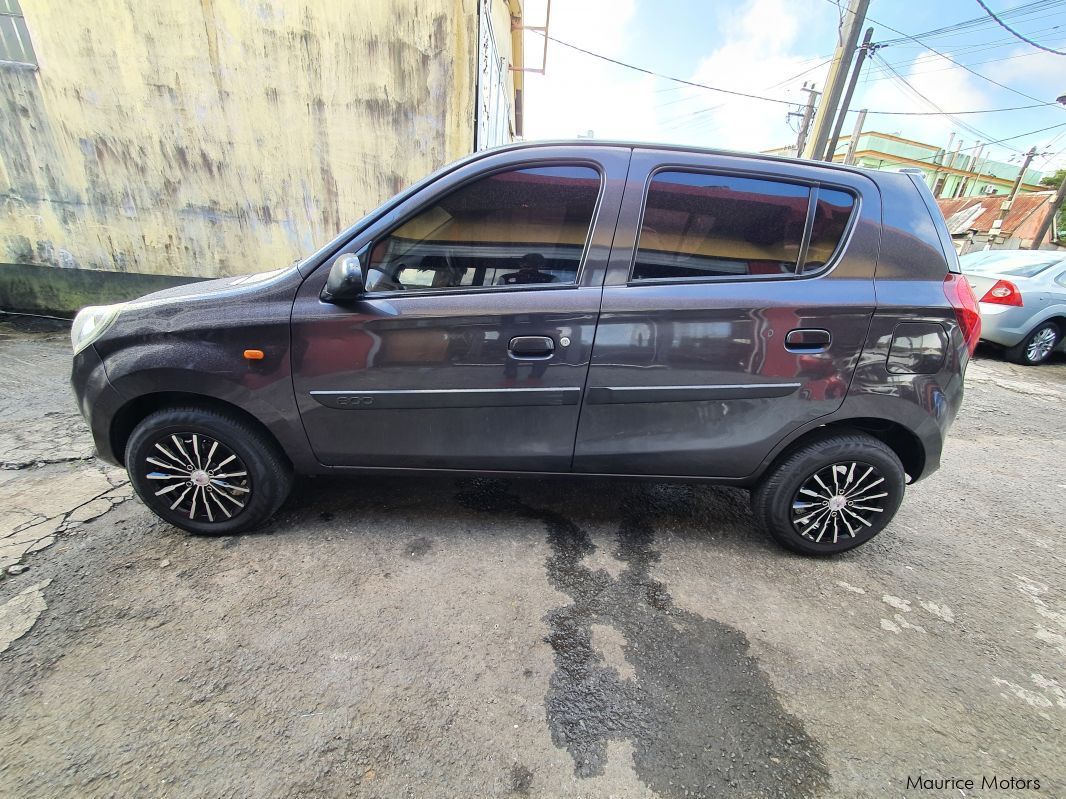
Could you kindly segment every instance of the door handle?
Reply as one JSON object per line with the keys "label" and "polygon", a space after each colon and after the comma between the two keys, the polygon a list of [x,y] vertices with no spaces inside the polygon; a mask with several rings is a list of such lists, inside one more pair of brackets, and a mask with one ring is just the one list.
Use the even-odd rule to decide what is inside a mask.
{"label": "door handle", "polygon": [[543,336],[518,336],[511,339],[508,346],[508,353],[511,358],[525,360],[546,360],[552,357],[555,346],[554,341],[551,337]]}
{"label": "door handle", "polygon": [[831,343],[831,334],[825,329],[793,329],[785,336],[785,349],[791,352],[800,353],[817,353],[825,351]]}

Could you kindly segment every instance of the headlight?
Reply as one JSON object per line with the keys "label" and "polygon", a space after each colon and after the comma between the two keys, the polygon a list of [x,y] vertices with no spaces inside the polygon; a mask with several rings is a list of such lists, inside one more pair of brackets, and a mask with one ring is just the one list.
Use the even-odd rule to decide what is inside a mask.
{"label": "headlight", "polygon": [[75,355],[90,345],[106,331],[116,319],[123,306],[119,305],[110,305],[108,306],[89,306],[81,310],[74,319],[71,330],[71,339],[73,350]]}

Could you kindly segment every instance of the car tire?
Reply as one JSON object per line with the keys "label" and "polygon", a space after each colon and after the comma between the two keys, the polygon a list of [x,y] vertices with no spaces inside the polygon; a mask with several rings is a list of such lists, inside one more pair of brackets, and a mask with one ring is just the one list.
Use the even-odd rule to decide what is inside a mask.
{"label": "car tire", "polygon": [[899,507],[905,491],[906,473],[896,453],[883,442],[867,434],[857,432],[827,434],[788,453],[773,465],[751,496],[754,519],[782,546],[804,555],[824,556],[837,554],[867,543],[889,524]]}
{"label": "car tire", "polygon": [[1016,345],[1005,350],[1006,359],[1016,364],[1032,366],[1044,363],[1058,345],[1061,339],[1061,332],[1059,328],[1054,322],[1049,321],[1040,324]]}
{"label": "car tire", "polygon": [[261,525],[280,507],[290,493],[293,480],[292,469],[276,442],[260,428],[232,414],[209,408],[183,407],[157,411],[146,417],[133,430],[125,448],[125,462],[132,485],[142,501],[163,520],[192,533],[211,535],[226,535],[245,531]]}

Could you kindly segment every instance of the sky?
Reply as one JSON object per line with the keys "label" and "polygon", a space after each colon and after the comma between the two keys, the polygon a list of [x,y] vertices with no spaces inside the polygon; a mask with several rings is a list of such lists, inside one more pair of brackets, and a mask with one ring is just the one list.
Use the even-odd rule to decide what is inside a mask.
{"label": "sky", "polygon": [[[526,73],[524,117],[526,139],[572,138],[592,131],[595,138],[662,142],[738,150],[757,151],[795,143],[798,119],[787,115],[806,101],[805,80],[822,90],[837,39],[840,10],[834,0],[552,0],[549,36],[616,60],[671,77],[785,101],[795,105],[742,98],[684,85],[610,63],[549,40],[545,76]],[[986,147],[983,155],[1016,163],[1031,145],[1041,153],[1032,166],[1047,173],[1066,166],[1066,107],[1055,104],[1056,97],[1066,94],[1066,58],[1039,50],[1014,37],[988,17],[974,0],[871,0],[865,27],[874,27],[873,42],[887,42],[865,66],[850,108],[871,110],[864,128],[946,146],[952,133],[971,154],[978,141],[993,141],[1057,125],[1064,126]],[[1025,5],[1033,8],[1004,18],[1012,27],[1043,45],[1066,52],[1066,0],[986,0],[996,14]],[[885,63],[943,112],[1012,108],[1046,102],[1051,106],[959,116],[892,116],[874,111],[930,112],[936,110],[891,74]],[[1009,89],[972,74],[889,29],[915,35],[978,17],[983,21],[964,29],[919,38],[943,54]],[[526,31],[526,66],[539,66],[544,41],[537,32]],[[543,25],[545,0],[525,0],[526,25]],[[856,114],[848,116],[842,133],[851,133]]]}

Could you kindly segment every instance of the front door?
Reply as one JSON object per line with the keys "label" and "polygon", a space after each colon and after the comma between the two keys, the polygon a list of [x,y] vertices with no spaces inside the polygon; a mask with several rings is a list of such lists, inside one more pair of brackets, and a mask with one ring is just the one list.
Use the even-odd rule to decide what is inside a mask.
{"label": "front door", "polygon": [[858,174],[755,159],[638,150],[634,153],[609,268],[574,460],[575,471],[743,478],[753,473],[767,453],[789,432],[837,409],[842,403],[866,337],[875,303],[873,276],[879,236],[880,207],[876,187]]}
{"label": "front door", "polygon": [[587,374],[606,265],[630,153],[623,148],[539,148],[533,161],[520,150],[488,156],[446,175],[358,234],[340,252],[360,252],[366,269],[366,293],[359,301],[340,306],[319,299],[331,261],[324,262],[304,283],[294,305],[292,331],[294,390],[311,446],[321,462],[331,466],[565,471],[570,468],[582,392]]}

